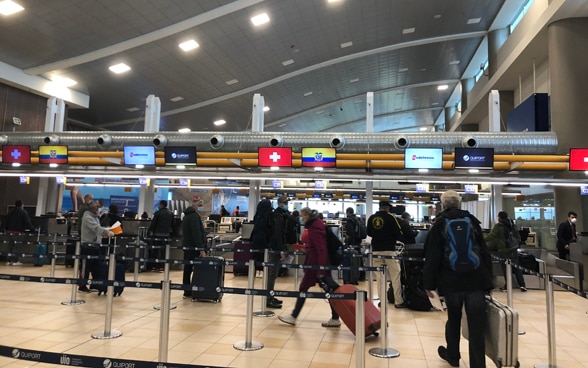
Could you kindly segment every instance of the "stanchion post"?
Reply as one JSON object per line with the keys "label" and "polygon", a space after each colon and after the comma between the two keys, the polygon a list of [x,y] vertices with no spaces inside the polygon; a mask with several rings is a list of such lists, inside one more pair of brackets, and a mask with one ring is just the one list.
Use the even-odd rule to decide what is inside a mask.
{"label": "stanchion post", "polygon": [[[252,316],[259,317],[271,317],[276,316],[274,312],[266,310],[267,302],[267,295],[262,295],[260,299],[261,301],[261,310],[254,312]],[[267,290],[269,268],[265,263],[269,262],[269,249],[264,249],[264,264],[262,282],[262,286],[264,290]]]}
{"label": "stanchion post", "polygon": [[355,323],[356,329],[355,333],[356,347],[356,368],[364,368],[365,366],[365,302],[367,298],[366,292],[363,290],[356,290],[356,318]]}
{"label": "stanchion post", "polygon": [[504,259],[505,265],[505,282],[507,293],[507,306],[512,307],[513,298],[512,293],[512,267],[511,262],[509,258]]}
{"label": "stanchion post", "polygon": [[[295,275],[294,286],[295,290],[298,290],[299,278],[299,270],[298,266],[295,270]],[[299,265],[299,256],[298,251],[295,251],[295,264]]]}
{"label": "stanchion post", "polygon": [[[250,292],[247,296],[247,305],[246,328],[246,332],[245,341],[236,342],[233,346],[235,349],[245,351],[250,351],[262,349],[265,346],[260,342],[252,341],[252,334],[253,312],[254,295]],[[248,289],[254,289],[255,265],[253,259],[250,259],[248,266]]]}
{"label": "stanchion post", "polygon": [[548,342],[548,355],[549,363],[541,363],[534,366],[534,367],[539,368],[557,368],[556,357],[555,323],[554,312],[555,314],[554,303],[554,295],[553,284],[551,279],[552,275],[545,274],[545,278],[546,302],[547,322]]}
{"label": "stanchion post", "polygon": [[[370,270],[366,272],[366,274],[368,285],[368,298],[371,302],[372,301],[374,300],[373,289],[373,284],[372,286],[373,278],[373,271]],[[371,269],[373,266],[373,255],[370,247],[368,254],[368,265]]]}
{"label": "stanchion post", "polygon": [[139,277],[140,263],[139,259],[140,257],[141,243],[139,234],[137,234],[135,245],[134,258],[134,265],[133,269],[134,273],[134,282],[137,282]]}
{"label": "stanchion post", "polygon": [[[159,352],[158,362],[167,362],[169,334],[169,330],[170,310],[172,309],[170,305],[171,295],[171,282],[169,279],[169,270],[170,266],[167,261],[164,266],[164,279],[162,282],[161,308],[160,321],[160,329]],[[169,243],[166,243],[165,256],[166,261],[169,260],[170,254],[170,247]]]}
{"label": "stanchion post", "polygon": [[[96,332],[91,335],[93,339],[107,339],[116,338],[122,336],[122,332],[118,330],[111,330],[112,315],[114,292],[114,285],[107,285],[107,296],[106,309],[105,324],[104,331]],[[114,250],[113,248],[109,255],[108,281],[114,281],[115,277],[115,272],[116,262],[115,257]]]}
{"label": "stanchion post", "polygon": [[55,277],[56,258],[56,239],[57,235],[55,233],[55,239],[53,242],[52,253],[51,266],[50,273],[50,277]]}
{"label": "stanchion post", "polygon": [[[386,298],[380,298],[381,304],[381,327],[380,331],[383,336],[382,340],[382,346],[380,347],[370,349],[369,352],[370,355],[382,358],[392,358],[397,357],[400,355],[399,351],[387,347],[388,343],[387,326],[387,308],[388,304]],[[382,276],[380,279],[380,295],[386,295],[386,279],[387,271],[386,266],[384,263],[382,266]]]}
{"label": "stanchion post", "polygon": [[[76,279],[79,277],[79,258],[81,250],[81,246],[79,240],[76,244],[73,271],[73,278]],[[71,299],[68,301],[62,301],[61,304],[64,305],[77,305],[85,303],[85,300],[77,300],[76,297],[77,288],[77,284],[74,283],[72,286],[71,295]]]}
{"label": "stanchion post", "polygon": [[[168,282],[170,281],[169,276],[170,266],[168,262],[170,259],[170,248],[169,239],[166,239],[165,248],[165,259],[166,261],[164,265],[164,276],[163,283]],[[153,306],[154,310],[161,310],[164,305],[163,296],[162,297],[162,304],[158,304]],[[177,309],[177,305],[174,304],[166,306],[171,310]],[[168,317],[168,324],[169,322],[169,315]],[[166,350],[167,352],[167,347]],[[159,360],[162,361],[164,360]]]}

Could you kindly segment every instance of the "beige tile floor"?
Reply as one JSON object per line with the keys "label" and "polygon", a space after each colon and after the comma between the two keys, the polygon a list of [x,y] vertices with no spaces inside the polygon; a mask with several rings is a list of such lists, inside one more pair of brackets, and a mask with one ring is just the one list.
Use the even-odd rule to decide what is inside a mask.
{"label": "beige tile floor", "polygon": [[[233,344],[246,338],[246,296],[225,294],[221,304],[196,303],[183,299],[180,291],[172,291],[172,303],[178,307],[171,311],[168,356],[168,362],[228,367],[283,368],[344,368],[356,366],[354,336],[346,327],[326,329],[319,324],[330,317],[329,309],[324,300],[308,299],[296,327],[283,324],[275,317],[253,319],[252,340],[264,343],[264,348],[256,351],[240,351],[233,348]],[[126,288],[122,296],[114,299],[112,329],[120,330],[124,335],[115,339],[92,339],[91,333],[105,331],[106,297],[99,297],[95,294],[76,294],[86,303],[75,306],[62,305],[61,301],[71,300],[71,286],[60,284],[45,284],[0,280],[0,345],[54,352],[153,361],[158,359],[160,312],[152,307],[160,303],[160,291],[153,289]],[[388,346],[401,352],[398,358],[388,359],[372,357],[367,351],[382,344],[382,337],[366,340],[365,367],[449,367],[436,355],[437,346],[444,343],[443,332],[446,316],[444,312],[416,312],[400,309],[388,308]],[[555,293],[556,322],[557,365],[561,367],[588,367],[588,301],[571,293],[559,291]],[[514,294],[514,307],[520,311],[520,328],[527,333],[519,337],[519,359],[522,367],[531,367],[539,363],[548,363],[548,342],[544,291],[532,290],[524,294],[517,290]],[[8,266],[1,264],[0,273],[28,275],[49,275],[50,267]],[[15,360],[0,356],[0,367],[49,367],[54,365]],[[246,287],[248,279],[227,273],[224,283],[238,287]],[[294,277],[278,278],[277,290],[293,290]],[[468,367],[467,342],[462,339],[460,367]],[[139,281],[159,281],[163,275],[158,273],[141,273]],[[57,265],[56,277],[71,277],[73,271]],[[276,313],[290,313],[295,299],[284,299],[284,308]],[[180,283],[181,271],[171,271],[172,282]],[[496,292],[494,296],[503,301],[507,298],[505,293]],[[255,300],[255,310],[259,310],[259,300]],[[132,280],[134,275],[127,273],[127,280]],[[489,359],[486,366],[495,367]],[[257,278],[256,287],[261,283]]]}

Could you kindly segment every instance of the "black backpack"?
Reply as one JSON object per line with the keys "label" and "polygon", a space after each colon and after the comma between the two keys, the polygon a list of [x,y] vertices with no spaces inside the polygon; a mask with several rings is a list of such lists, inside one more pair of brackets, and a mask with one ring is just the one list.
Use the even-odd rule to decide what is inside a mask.
{"label": "black backpack", "polygon": [[517,231],[517,229],[513,226],[509,227],[502,223],[499,224],[504,227],[505,233],[506,234],[505,239],[505,244],[507,249],[510,250],[515,250],[519,248],[520,244],[519,240],[515,231]]}
{"label": "black backpack", "polygon": [[444,232],[445,248],[444,252],[446,262],[453,271],[460,273],[465,273],[475,271],[480,265],[480,248],[475,236],[475,230],[470,217],[466,215],[465,217],[449,219],[444,217]]}
{"label": "black backpack", "polygon": [[329,259],[330,265],[337,266],[341,264],[342,260],[342,255],[344,246],[341,240],[327,227],[325,227],[326,237],[327,251]]}

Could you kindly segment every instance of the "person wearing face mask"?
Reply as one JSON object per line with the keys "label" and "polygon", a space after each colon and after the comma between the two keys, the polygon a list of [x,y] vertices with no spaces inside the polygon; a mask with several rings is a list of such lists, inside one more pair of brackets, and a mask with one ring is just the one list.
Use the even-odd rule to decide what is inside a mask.
{"label": "person wearing face mask", "polygon": [[557,232],[557,241],[556,245],[558,250],[560,259],[569,260],[570,250],[570,243],[575,243],[577,239],[576,227],[577,215],[575,211],[569,211],[567,219],[561,223],[559,225]]}
{"label": "person wearing face mask", "polygon": [[94,201],[93,200],[93,194],[89,193],[84,196],[83,204],[81,205],[77,214],[77,224],[78,234],[81,236],[82,221],[84,213],[89,210],[90,206],[90,202]]}

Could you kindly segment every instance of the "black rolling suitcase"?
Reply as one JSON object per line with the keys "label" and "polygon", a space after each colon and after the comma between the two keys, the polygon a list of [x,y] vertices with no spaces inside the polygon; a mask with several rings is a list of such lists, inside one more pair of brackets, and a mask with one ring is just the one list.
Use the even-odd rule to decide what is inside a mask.
{"label": "black rolling suitcase", "polygon": [[245,262],[247,262],[252,258],[251,247],[251,242],[242,240],[233,242],[234,248],[233,261],[241,263],[233,265],[233,274],[236,276],[248,275],[248,266],[245,265]]}
{"label": "black rolling suitcase", "polygon": [[192,290],[192,301],[208,301],[216,303],[222,300],[223,293],[216,290],[219,287],[224,287],[224,277],[225,261],[223,257],[205,257],[201,258],[197,258],[194,262],[192,280],[192,287],[202,288],[205,290]]}
{"label": "black rolling suitcase", "polygon": [[[73,256],[75,253],[77,239],[68,238],[66,242],[66,256]],[[65,259],[64,263],[65,267],[73,267],[74,265],[74,258],[65,258]]]}
{"label": "black rolling suitcase", "polygon": [[[126,266],[124,262],[116,262],[115,270],[115,274],[114,281],[124,282],[125,278]],[[100,273],[99,280],[108,280],[108,274],[109,262],[102,262],[100,265]],[[114,296],[120,296],[124,290],[124,286],[114,286]],[[96,287],[98,291],[98,295],[102,294],[106,295],[107,289],[107,285],[101,285]]]}
{"label": "black rolling suitcase", "polygon": [[342,264],[343,267],[350,267],[350,269],[343,269],[342,273],[343,275],[343,280],[344,284],[349,284],[358,285],[359,281],[360,275],[359,267],[361,267],[362,260],[361,256],[358,251],[352,247],[346,248],[343,253]]}

